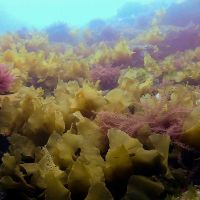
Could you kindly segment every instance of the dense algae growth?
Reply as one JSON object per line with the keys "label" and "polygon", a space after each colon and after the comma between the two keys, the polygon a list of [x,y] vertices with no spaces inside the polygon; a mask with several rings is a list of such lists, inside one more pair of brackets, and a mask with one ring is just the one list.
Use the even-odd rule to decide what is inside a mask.
{"label": "dense algae growth", "polygon": [[[200,1],[192,0],[167,5],[144,8],[144,5],[129,3],[122,7],[117,16],[107,22],[99,19],[91,22],[85,28],[75,29],[64,23],[56,23],[43,30],[22,29],[18,31],[0,35],[0,154],[1,158],[0,175],[0,199],[79,200],[193,200],[200,199],[200,102],[200,15]],[[188,7],[195,7],[192,14]],[[179,7],[178,16],[174,13]],[[148,17],[148,23],[144,23]]]}

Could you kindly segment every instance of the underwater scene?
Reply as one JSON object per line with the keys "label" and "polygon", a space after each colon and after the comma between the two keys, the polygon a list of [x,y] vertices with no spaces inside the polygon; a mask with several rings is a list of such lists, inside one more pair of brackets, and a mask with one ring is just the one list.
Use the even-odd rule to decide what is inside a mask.
{"label": "underwater scene", "polygon": [[153,0],[136,1],[113,0],[75,1],[54,0],[50,1],[0,0],[0,200],[200,200],[200,0]]}

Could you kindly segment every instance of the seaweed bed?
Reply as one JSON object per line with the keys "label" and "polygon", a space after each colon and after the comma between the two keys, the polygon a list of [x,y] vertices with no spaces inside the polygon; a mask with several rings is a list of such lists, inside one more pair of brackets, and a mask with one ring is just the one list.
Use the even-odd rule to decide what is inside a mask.
{"label": "seaweed bed", "polygon": [[[52,26],[47,32],[33,31],[27,31],[6,34],[0,37],[0,155],[1,159],[0,174],[0,199],[7,199],[88,200],[165,200],[200,199],[199,193],[200,177],[200,40],[199,32],[200,28],[198,24],[190,24],[183,27],[164,24],[161,20],[164,12],[157,12],[152,19],[152,23],[146,28],[136,32],[128,26],[117,31],[111,27],[107,27],[100,33],[94,30],[71,30],[63,25]],[[114,36],[106,40],[106,34]],[[53,38],[58,34],[60,41]]]}

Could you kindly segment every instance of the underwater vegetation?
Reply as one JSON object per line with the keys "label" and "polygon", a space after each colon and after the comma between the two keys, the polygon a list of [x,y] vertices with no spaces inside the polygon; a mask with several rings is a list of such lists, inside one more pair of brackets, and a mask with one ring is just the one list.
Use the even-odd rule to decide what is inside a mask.
{"label": "underwater vegetation", "polygon": [[[54,24],[43,31],[24,29],[0,36],[0,155],[1,159],[0,172],[0,199],[51,200],[191,200],[200,199],[200,95],[200,46],[199,25],[195,20],[193,25],[189,22],[184,26],[180,27],[172,23],[168,26],[165,22],[169,7],[165,10],[161,10],[146,15],[152,15],[149,25],[137,30],[138,24],[132,25],[110,24],[100,20],[95,20],[86,27],[76,30],[63,23]],[[120,17],[127,18],[121,12]]]}
{"label": "underwater vegetation", "polygon": [[11,88],[11,84],[12,84],[14,80],[14,76],[7,70],[5,65],[1,64],[0,65],[0,94],[3,94],[9,92],[9,91]]}

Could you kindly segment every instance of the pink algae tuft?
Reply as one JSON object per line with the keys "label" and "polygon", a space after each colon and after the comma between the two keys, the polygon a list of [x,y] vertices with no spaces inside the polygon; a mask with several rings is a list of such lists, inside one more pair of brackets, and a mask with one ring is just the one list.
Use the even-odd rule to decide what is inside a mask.
{"label": "pink algae tuft", "polygon": [[103,131],[103,132],[107,132],[108,129],[113,128],[117,128],[125,132],[131,136],[137,136],[142,128],[148,126],[152,132],[162,134],[166,134],[170,136],[175,139],[179,137],[182,133],[182,129],[184,121],[187,115],[190,111],[191,110],[181,107],[177,107],[167,111],[163,111],[158,109],[152,110],[151,111],[151,112],[146,111],[143,115],[140,114],[128,115],[105,111],[101,112],[99,112],[97,116],[97,120],[99,124]]}
{"label": "pink algae tuft", "polygon": [[99,66],[95,66],[91,71],[91,75],[90,73],[91,79],[91,80],[95,82],[99,80],[100,81],[100,85],[101,89],[106,90],[115,88],[117,86],[117,82],[120,74],[120,68],[118,67],[112,67],[106,66],[108,67]]}
{"label": "pink algae tuft", "polygon": [[9,72],[5,65],[1,64],[0,65],[0,94],[3,94],[9,92],[9,91],[14,80],[14,76]]}

